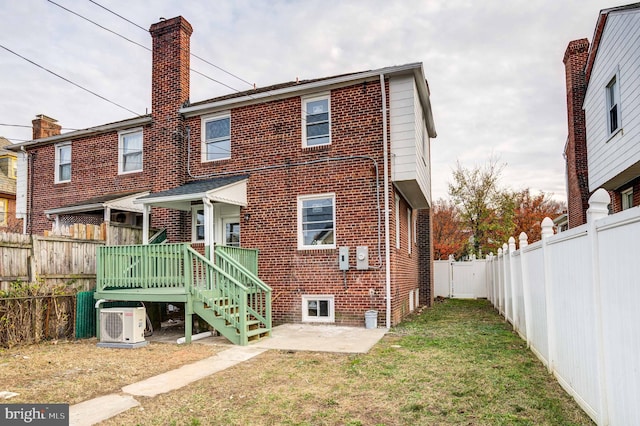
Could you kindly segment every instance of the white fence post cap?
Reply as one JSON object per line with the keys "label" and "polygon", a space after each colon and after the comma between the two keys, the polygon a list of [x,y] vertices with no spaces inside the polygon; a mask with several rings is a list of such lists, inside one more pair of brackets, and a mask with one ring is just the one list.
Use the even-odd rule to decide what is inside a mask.
{"label": "white fence post cap", "polygon": [[522,248],[526,247],[528,244],[528,237],[526,233],[525,232],[521,232],[519,236],[519,247]]}
{"label": "white fence post cap", "polygon": [[553,227],[554,225],[553,220],[548,217],[545,217],[542,222],[541,225],[542,230],[541,235],[543,240],[544,239],[552,235],[553,235]]}
{"label": "white fence post cap", "polygon": [[589,208],[587,211],[587,223],[607,216],[609,212],[608,207],[611,201],[611,198],[608,192],[604,188],[600,188],[595,191],[589,199]]}

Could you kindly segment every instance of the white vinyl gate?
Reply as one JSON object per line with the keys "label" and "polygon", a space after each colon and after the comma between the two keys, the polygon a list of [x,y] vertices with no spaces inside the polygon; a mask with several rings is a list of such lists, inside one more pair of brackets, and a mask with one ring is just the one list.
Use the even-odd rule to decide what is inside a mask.
{"label": "white vinyl gate", "polygon": [[435,261],[434,264],[435,273],[434,278],[435,296],[455,298],[467,298],[471,299],[487,297],[486,282],[486,264],[485,260],[478,260],[459,262],[447,260],[448,261]]}

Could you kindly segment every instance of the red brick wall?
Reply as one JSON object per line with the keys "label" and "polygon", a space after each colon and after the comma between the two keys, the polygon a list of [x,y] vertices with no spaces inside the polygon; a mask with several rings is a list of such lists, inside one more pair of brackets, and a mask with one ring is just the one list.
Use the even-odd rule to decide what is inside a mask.
{"label": "red brick wall", "polygon": [[431,306],[433,302],[434,294],[433,269],[433,250],[431,226],[432,220],[432,209],[424,209],[419,211],[417,221],[418,236],[419,267],[420,305]]}
{"label": "red brick wall", "polygon": [[[71,182],[55,184],[55,145],[48,145],[30,149],[29,153],[35,166],[29,169],[32,190],[31,205],[33,233],[40,234],[45,230],[51,229],[51,222],[44,216],[44,210],[70,205],[90,198],[112,193],[149,190],[154,179],[151,155],[147,155],[146,150],[143,156],[143,172],[118,175],[118,132],[111,132],[100,135],[72,140],[72,159]],[[149,146],[149,127],[145,127],[143,131],[145,147]]]}
{"label": "red brick wall", "polygon": [[589,43],[587,39],[571,41],[566,50],[564,58],[566,83],[568,130],[568,136],[565,153],[567,178],[568,220],[570,228],[586,223],[586,211],[588,207],[589,192],[586,138],[585,115],[582,107],[586,90],[585,69],[589,48]]}
{"label": "red brick wall", "polygon": [[612,213],[616,213],[622,211],[622,200],[621,193],[631,188],[633,189],[633,207],[640,205],[640,177],[614,191],[609,191],[609,195],[611,196],[611,204],[610,208]]}
{"label": "red brick wall", "polygon": [[[385,302],[384,244],[378,255],[378,241],[375,169],[370,159],[346,159],[316,162],[324,158],[370,156],[378,162],[380,177],[380,203],[383,204],[381,91],[378,85],[358,85],[331,91],[332,144],[324,147],[302,149],[301,100],[299,96],[231,110],[231,159],[201,163],[201,117],[191,117],[186,123],[191,129],[191,170],[195,175],[214,177],[227,173],[249,174],[248,205],[241,213],[242,219],[248,212],[250,219],[241,223],[241,237],[244,246],[258,248],[260,252],[260,274],[274,290],[274,321],[281,322],[301,320],[302,295],[335,295],[336,323],[363,325],[365,311],[372,308],[379,311],[379,323],[384,324]],[[297,196],[323,193],[336,193],[336,247],[349,246],[351,268],[346,274],[346,285],[338,265],[338,249],[324,250],[297,250]],[[414,243],[412,257],[407,256],[406,225],[406,204],[404,208],[404,247],[396,254],[394,245],[395,227],[392,216],[392,264],[397,272],[392,275],[393,318],[395,324],[408,310],[408,290],[418,287],[417,248]],[[371,270],[359,271],[355,269],[356,246],[368,246]],[[401,266],[412,270],[400,273]],[[384,242],[384,228],[380,238]]]}

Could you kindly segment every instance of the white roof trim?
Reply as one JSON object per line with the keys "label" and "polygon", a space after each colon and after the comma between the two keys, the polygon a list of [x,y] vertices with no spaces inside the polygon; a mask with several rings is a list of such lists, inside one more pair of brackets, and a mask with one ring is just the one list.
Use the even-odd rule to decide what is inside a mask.
{"label": "white roof trim", "polygon": [[152,206],[163,207],[185,211],[191,211],[191,202],[201,200],[207,197],[210,201],[247,207],[247,178],[240,181],[232,183],[222,187],[212,189],[208,191],[195,193],[175,195],[169,196],[135,200],[134,203],[139,204]]}
{"label": "white roof trim", "polygon": [[101,203],[95,203],[64,207],[45,210],[44,214],[62,214],[77,213],[108,208],[133,212],[142,213],[143,209],[135,204],[134,202],[136,198],[148,195],[148,191],[133,194]]}

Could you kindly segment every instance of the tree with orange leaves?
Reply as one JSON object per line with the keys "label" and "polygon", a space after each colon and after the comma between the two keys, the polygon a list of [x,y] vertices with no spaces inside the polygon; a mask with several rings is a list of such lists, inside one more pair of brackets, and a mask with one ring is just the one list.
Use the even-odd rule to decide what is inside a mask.
{"label": "tree with orange leaves", "polygon": [[442,199],[438,199],[434,204],[433,209],[432,224],[434,255],[434,260],[445,260],[452,254],[454,258],[459,259],[466,254],[471,233],[470,231],[465,230],[465,226],[460,217],[458,209],[452,202]]}

